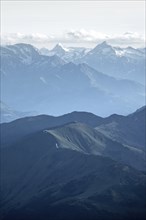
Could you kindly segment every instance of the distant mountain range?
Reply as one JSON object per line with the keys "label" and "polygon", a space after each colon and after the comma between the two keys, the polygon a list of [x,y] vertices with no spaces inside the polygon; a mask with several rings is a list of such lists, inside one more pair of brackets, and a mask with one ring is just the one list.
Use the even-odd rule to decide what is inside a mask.
{"label": "distant mountain range", "polygon": [[78,59],[81,58],[87,54],[91,49],[82,47],[71,47],[67,48],[62,45],[60,42],[59,44],[58,44],[51,50],[45,49],[47,48],[42,48],[40,49],[40,53],[43,55],[52,56],[56,55],[63,59],[64,61],[69,62],[73,62]]}
{"label": "distant mountain range", "polygon": [[83,220],[96,219],[126,220],[137,219],[144,220],[146,215],[145,196],[146,175],[145,174],[146,163],[145,150],[145,130],[146,106],[127,116],[123,116],[115,114],[105,118],[100,117],[91,113],[81,112],[74,112],[58,117],[43,115],[18,119],[12,122],[1,124],[1,188],[1,219],[5,220],[16,219],[28,220],[51,219],[58,220],[79,219]]}
{"label": "distant mountain range", "polygon": [[[103,58],[103,55],[107,54],[98,52],[99,48],[101,50],[106,47],[112,47],[104,43],[89,51],[84,48],[75,48],[71,50],[80,54],[76,60],[76,64],[72,62],[68,62],[61,54],[63,49],[68,54],[68,50],[59,45],[55,47],[51,56],[42,55],[39,50],[30,45],[22,44],[18,44],[9,46],[1,47],[1,81],[2,79],[1,90],[2,94],[1,98],[4,103],[19,112],[34,112],[59,115],[76,110],[92,112],[102,116],[106,116],[116,112],[120,114],[127,114],[145,104],[145,87],[143,82],[144,54],[143,50],[134,50],[139,55],[130,55],[135,57],[133,58],[122,58],[116,55],[117,59],[122,59],[125,66],[131,62],[126,59],[137,59],[132,61],[133,65],[134,65],[138,62],[141,67],[138,68],[139,70],[136,75],[141,80],[133,81],[134,74],[127,79],[121,79],[118,77],[125,78],[119,75],[116,69],[117,74],[114,79],[111,75],[109,66],[109,73],[102,73],[86,64],[77,64],[77,63],[86,61],[83,60],[96,52],[107,64],[111,58],[112,60],[114,56],[108,52],[108,60]],[[112,68],[117,68],[125,74],[117,60],[114,65],[112,62]],[[100,59],[96,55],[96,61],[100,71],[101,69],[98,63]],[[129,68],[133,71],[134,66]],[[82,52],[84,55],[80,56]],[[125,70],[127,75],[129,73]],[[125,52],[126,55],[129,52]]]}
{"label": "distant mountain range", "polygon": [[42,49],[40,50],[42,54],[50,56],[55,55],[56,55],[64,59],[65,61],[70,62],[81,63],[85,63],[99,71],[116,78],[119,78],[132,80],[145,84],[145,67],[146,53],[145,48],[140,48],[136,49],[131,47],[123,48],[118,47],[114,47],[110,45],[105,41],[103,43],[99,44],[94,48],[93,49],[85,48],[65,48],[60,44],[56,45],[52,50]]}

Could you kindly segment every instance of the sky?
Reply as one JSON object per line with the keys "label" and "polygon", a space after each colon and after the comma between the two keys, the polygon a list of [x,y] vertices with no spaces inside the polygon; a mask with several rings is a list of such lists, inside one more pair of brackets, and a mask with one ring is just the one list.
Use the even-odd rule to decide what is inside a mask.
{"label": "sky", "polygon": [[64,45],[79,46],[93,46],[96,44],[105,40],[112,44],[125,46],[129,45],[130,46],[140,47],[144,45],[145,23],[145,1],[137,0],[139,1],[108,1],[67,1],[31,1],[24,0],[26,1],[1,0],[1,44],[8,44],[19,43],[21,42],[34,44],[39,47],[51,47],[57,43],[63,43]]}

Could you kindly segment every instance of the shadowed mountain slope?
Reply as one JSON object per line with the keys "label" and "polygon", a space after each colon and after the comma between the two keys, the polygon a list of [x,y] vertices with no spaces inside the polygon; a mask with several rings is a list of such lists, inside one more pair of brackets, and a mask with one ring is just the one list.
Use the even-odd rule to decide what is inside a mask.
{"label": "shadowed mountain slope", "polygon": [[129,115],[124,117],[124,116],[115,115],[109,116],[111,117],[106,118],[102,125],[98,126],[97,129],[105,135],[109,137],[122,143],[128,144],[133,146],[139,149],[144,149],[145,151],[146,137],[145,138],[146,130],[146,106],[143,107],[139,109],[135,112]]}
{"label": "shadowed mountain slope", "polygon": [[[145,175],[141,172],[103,156],[87,154],[87,148],[79,152],[78,149],[68,147],[68,149],[59,146],[58,142],[59,138],[54,135],[54,130],[50,130],[49,132],[41,132],[31,135],[14,145],[1,149],[1,160],[1,201],[2,199],[1,213],[2,219],[8,220],[13,218],[18,219],[44,219],[52,218],[56,220],[59,219],[68,219],[71,215],[70,210],[73,210],[73,217],[82,217],[79,219],[84,219],[84,213],[87,213],[87,219],[92,218],[92,210],[94,210],[93,215],[93,220],[101,214],[103,219],[106,219],[107,213],[111,219],[116,219],[117,215],[121,219],[128,219],[129,214],[136,217],[141,216],[141,219],[144,219],[145,211],[145,199],[144,195],[145,191]],[[116,204],[116,209],[112,206]]]}
{"label": "shadowed mountain slope", "polygon": [[[19,119],[10,123],[1,124],[2,138],[1,159],[0,163],[1,175],[0,187],[1,193],[1,210],[0,212],[2,220],[18,219],[39,220],[43,219],[64,220],[73,219],[90,220],[95,220],[99,219],[106,220],[144,220],[146,213],[146,199],[145,195],[146,191],[145,158],[145,150],[141,147],[124,143],[124,140],[128,142],[132,141],[132,136],[128,133],[127,126],[129,125],[134,139],[140,135],[137,131],[144,132],[145,107],[144,107],[127,116],[113,115],[107,118],[102,118],[90,113],[82,112],[75,112],[58,117],[54,117],[42,115],[38,116]],[[123,136],[117,131],[118,140],[108,134],[104,134],[103,126],[111,125],[112,121],[120,125],[121,132],[126,132],[127,136]],[[120,134],[123,141],[119,142]],[[110,126],[108,132],[112,131]],[[136,141],[141,146],[141,142]]]}
{"label": "shadowed mountain slope", "polygon": [[132,114],[125,116],[115,114],[110,116],[106,118],[99,117],[91,113],[83,112],[74,112],[61,116],[56,117],[44,115],[29,117],[24,118],[13,121],[14,122],[0,124],[1,130],[1,142],[2,146],[14,143],[27,135],[35,132],[47,129],[53,127],[63,125],[67,123],[74,122],[74,121],[83,123],[88,125],[94,127],[102,133],[112,139],[125,144],[136,147],[136,148],[145,149],[145,130],[146,110],[145,106]]}
{"label": "shadowed mountain slope", "polygon": [[67,123],[75,121],[87,124],[88,125],[94,127],[95,127],[103,122],[103,118],[95,115],[91,113],[83,112],[73,112],[62,116],[54,117],[55,116],[42,115],[30,117],[27,117],[16,120],[9,123],[6,123],[0,124],[1,132],[1,144],[2,146],[11,144],[24,137],[29,134],[46,129],[57,126],[63,125]]}

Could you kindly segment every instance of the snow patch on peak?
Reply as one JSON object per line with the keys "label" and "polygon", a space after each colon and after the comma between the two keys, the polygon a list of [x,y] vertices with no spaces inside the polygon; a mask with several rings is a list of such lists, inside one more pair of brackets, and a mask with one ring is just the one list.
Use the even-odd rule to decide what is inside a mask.
{"label": "snow patch on peak", "polygon": [[125,50],[124,50],[120,48],[114,48],[116,56],[121,57],[123,57],[125,54]]}
{"label": "snow patch on peak", "polygon": [[15,57],[16,55],[22,63],[29,65],[36,59],[38,58],[40,54],[38,49],[32,46],[33,45],[25,44],[21,43],[21,44],[8,45],[4,48],[6,48],[6,50],[8,50],[10,55]]}

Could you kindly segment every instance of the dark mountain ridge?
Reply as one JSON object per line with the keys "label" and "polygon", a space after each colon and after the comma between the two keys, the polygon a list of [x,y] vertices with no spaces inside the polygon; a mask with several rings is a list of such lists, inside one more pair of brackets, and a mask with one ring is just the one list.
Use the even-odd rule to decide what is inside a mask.
{"label": "dark mountain ridge", "polygon": [[139,109],[135,112],[127,116],[122,116],[114,115],[107,118],[103,124],[98,126],[97,129],[98,130],[109,137],[122,143],[131,145],[139,149],[143,149],[145,152],[146,138],[145,136],[146,132],[146,106],[143,107]]}
{"label": "dark mountain ridge", "polygon": [[[146,112],[146,108],[144,107],[138,110],[132,114],[125,116],[114,114],[106,118],[99,117],[91,113],[83,112],[74,112],[57,117],[53,116],[42,115],[30,117],[27,117],[13,121],[14,122],[0,124],[1,130],[1,142],[2,146],[14,143],[17,139],[22,137],[28,134],[58,126],[75,121],[83,123],[95,128],[96,126],[99,131],[108,136],[120,142],[133,146],[144,149],[145,147],[145,128]],[[138,130],[140,126],[141,130]],[[5,138],[9,136],[9,139]],[[121,140],[122,137],[122,142]]]}
{"label": "dark mountain ridge", "polygon": [[[42,115],[30,117],[21,118],[9,123],[6,123],[0,124],[1,130],[1,142],[2,146],[14,143],[16,140],[21,138],[28,134],[47,129],[53,127],[61,125],[75,121],[81,122],[89,125],[93,127],[96,127],[96,125],[101,123],[102,121],[102,117],[97,116],[91,113],[83,112],[72,112],[72,113],[61,116],[56,117],[54,116]],[[5,138],[9,136],[9,139]]]}

